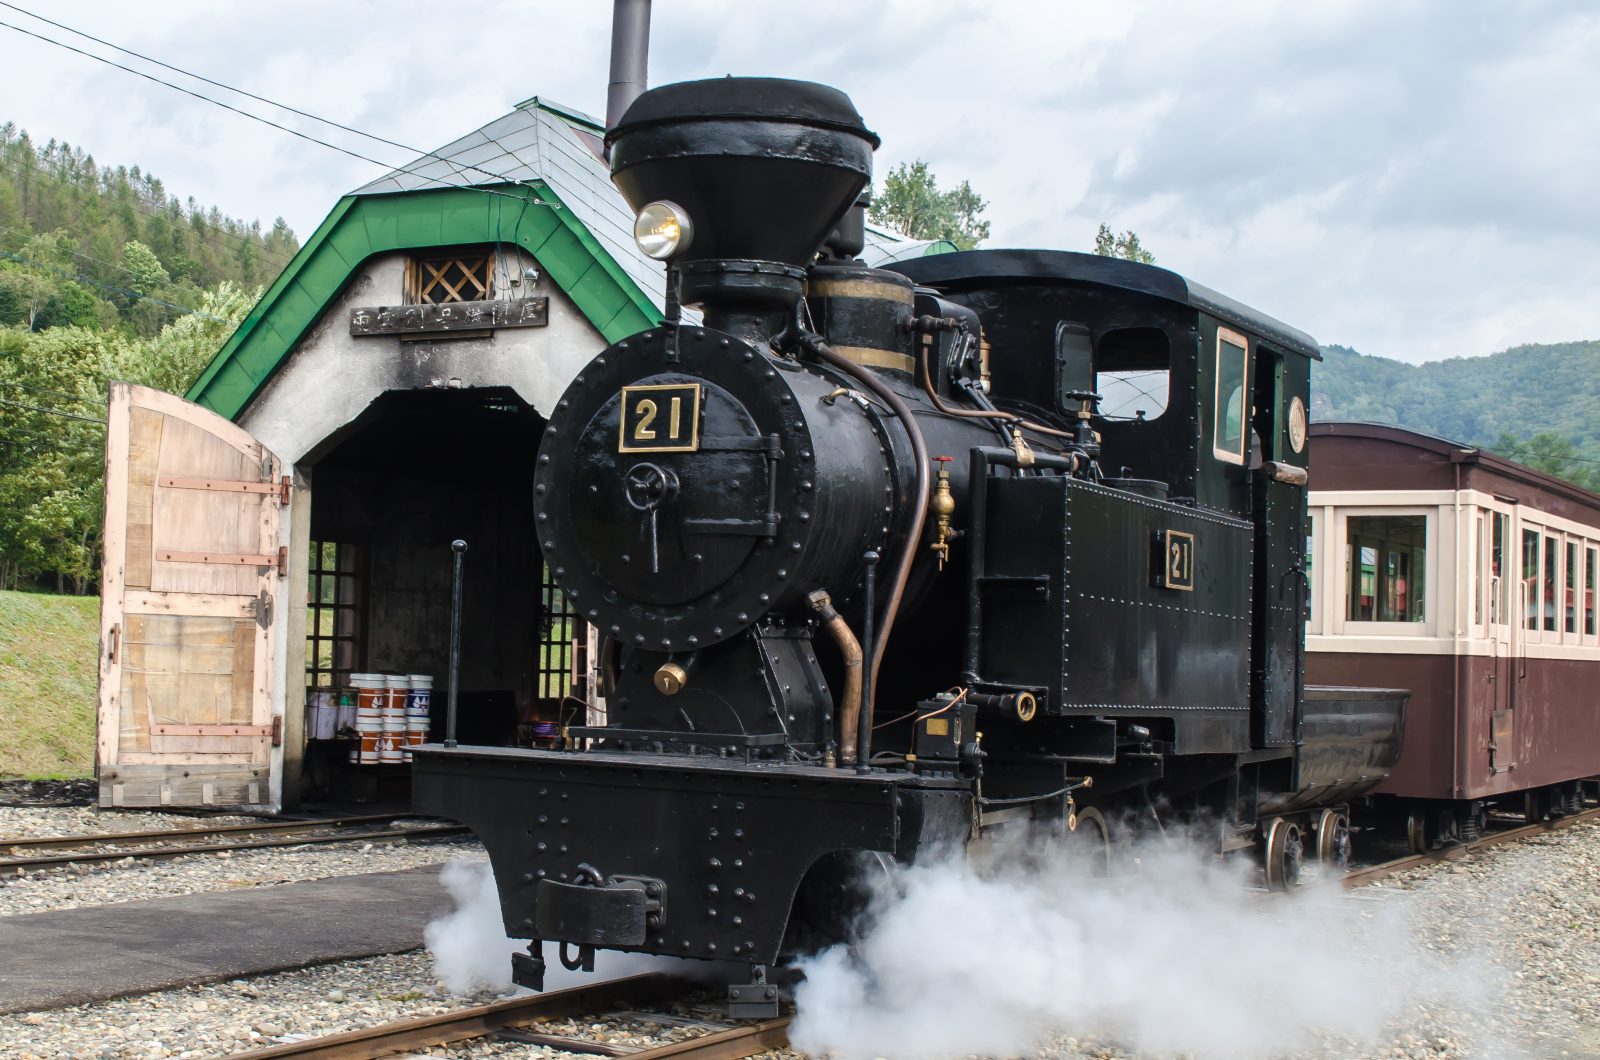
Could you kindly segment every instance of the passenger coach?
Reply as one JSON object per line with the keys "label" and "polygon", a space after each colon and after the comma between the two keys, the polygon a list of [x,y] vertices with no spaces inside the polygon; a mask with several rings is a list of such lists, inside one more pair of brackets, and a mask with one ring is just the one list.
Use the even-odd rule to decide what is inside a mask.
{"label": "passenger coach", "polygon": [[1399,764],[1377,791],[1404,812],[1412,846],[1419,851],[1450,838],[1473,839],[1491,806],[1523,812],[1531,820],[1577,812],[1600,763],[1600,622],[1596,613],[1596,583],[1600,573],[1600,495],[1481,450],[1395,427],[1355,423],[1319,423],[1311,426],[1313,460],[1305,565],[1310,586],[1306,680],[1321,684],[1377,684],[1412,689]]}

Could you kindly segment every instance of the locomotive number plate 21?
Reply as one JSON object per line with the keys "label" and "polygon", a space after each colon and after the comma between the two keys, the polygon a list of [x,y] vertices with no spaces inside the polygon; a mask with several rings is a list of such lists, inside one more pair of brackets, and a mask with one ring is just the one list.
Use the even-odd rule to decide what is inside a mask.
{"label": "locomotive number plate 21", "polygon": [[621,392],[619,452],[693,452],[699,448],[698,430],[701,394],[700,383],[644,385],[624,387]]}
{"label": "locomotive number plate 21", "polygon": [[1188,591],[1194,590],[1194,536],[1190,533],[1166,529],[1154,535],[1152,555],[1152,583],[1154,587]]}

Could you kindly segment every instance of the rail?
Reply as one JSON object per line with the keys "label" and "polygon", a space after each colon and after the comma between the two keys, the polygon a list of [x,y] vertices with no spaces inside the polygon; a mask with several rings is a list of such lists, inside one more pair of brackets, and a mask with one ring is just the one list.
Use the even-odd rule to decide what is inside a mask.
{"label": "rail", "polygon": [[[571,1050],[575,1044],[557,1037],[523,1033],[522,1029],[539,1022],[625,1009],[627,1015],[645,1019],[654,1017],[632,1011],[633,1006],[673,1001],[694,987],[683,979],[657,972],[525,997],[514,998],[446,1013],[283,1044],[234,1055],[233,1060],[363,1060],[507,1032],[515,1039]],[[787,1046],[787,1018],[716,1030],[704,1035],[659,1046],[634,1049],[583,1043],[584,1051],[604,1055],[627,1055],[633,1060],[735,1060]],[[684,1021],[667,1018],[663,1022],[680,1024]]]}
{"label": "rail", "polygon": [[[422,824],[411,827],[364,828],[368,825],[404,819],[404,815],[391,814],[296,821],[62,836],[0,838],[0,870],[32,869],[101,862],[173,858],[196,854],[243,851],[346,842],[445,837],[464,834],[469,830],[456,824]],[[69,851],[41,856],[20,853],[29,851]],[[220,841],[195,842],[210,837]]]}
{"label": "rail", "polygon": [[1592,808],[1570,816],[1485,834],[1478,839],[1468,843],[1459,843],[1422,854],[1416,854],[1371,866],[1350,870],[1342,879],[1342,885],[1347,890],[1373,883],[1408,869],[1458,859],[1470,852],[1513,840],[1531,837],[1575,826],[1600,818],[1600,808]]}

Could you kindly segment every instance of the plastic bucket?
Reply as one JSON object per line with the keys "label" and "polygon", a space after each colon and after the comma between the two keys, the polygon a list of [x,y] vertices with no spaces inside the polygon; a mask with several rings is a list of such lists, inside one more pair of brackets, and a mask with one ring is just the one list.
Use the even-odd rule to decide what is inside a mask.
{"label": "plastic bucket", "polygon": [[405,743],[407,724],[406,706],[410,689],[410,678],[405,675],[385,675],[387,695],[382,713],[383,723],[383,733],[379,748],[379,761],[383,763],[396,764],[404,760],[403,747]]}
{"label": "plastic bucket", "polygon": [[[405,747],[414,747],[427,742],[431,723],[431,699],[433,679],[431,675],[411,674],[410,679],[410,689],[407,701],[407,723]],[[410,752],[405,752],[405,758],[410,759]]]}

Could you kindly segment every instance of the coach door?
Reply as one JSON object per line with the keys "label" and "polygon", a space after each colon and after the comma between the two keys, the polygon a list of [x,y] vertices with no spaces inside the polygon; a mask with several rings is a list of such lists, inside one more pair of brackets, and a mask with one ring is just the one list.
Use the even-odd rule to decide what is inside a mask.
{"label": "coach door", "polygon": [[1490,677],[1489,764],[1491,775],[1514,767],[1513,717],[1519,683],[1523,617],[1531,605],[1526,596],[1528,585],[1519,575],[1521,554],[1514,532],[1515,524],[1509,512],[1487,509],[1482,512],[1485,561],[1482,573],[1487,590],[1485,604],[1487,612],[1486,631],[1493,653]]}
{"label": "coach door", "polygon": [[271,803],[273,748],[282,741],[272,713],[270,679],[273,621],[287,558],[278,545],[278,523],[287,492],[277,458],[232,422],[175,396],[139,386],[116,382],[111,388],[108,420],[97,749],[98,798],[102,806],[229,807]]}

